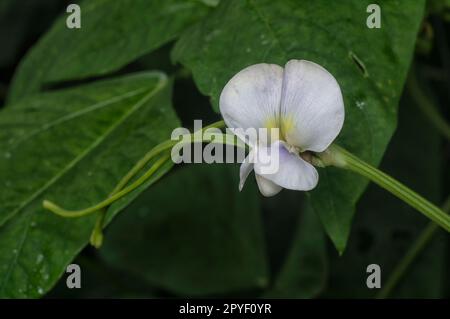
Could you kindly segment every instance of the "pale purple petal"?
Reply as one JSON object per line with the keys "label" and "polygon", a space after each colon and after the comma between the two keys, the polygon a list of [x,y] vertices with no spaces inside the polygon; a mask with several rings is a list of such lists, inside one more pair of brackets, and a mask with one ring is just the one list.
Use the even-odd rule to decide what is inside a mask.
{"label": "pale purple petal", "polygon": [[[262,176],[276,184],[282,187],[293,190],[308,191],[316,187],[318,180],[318,173],[314,166],[303,159],[297,154],[288,150],[286,144],[280,141],[277,141],[270,146],[270,148],[259,148],[257,159],[254,165],[255,173]],[[277,170],[273,170],[275,164]]]}

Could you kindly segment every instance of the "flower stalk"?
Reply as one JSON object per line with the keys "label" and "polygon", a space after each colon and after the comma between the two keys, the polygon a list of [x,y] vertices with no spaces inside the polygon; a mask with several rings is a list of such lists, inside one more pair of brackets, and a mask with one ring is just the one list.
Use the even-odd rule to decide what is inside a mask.
{"label": "flower stalk", "polygon": [[450,232],[450,216],[448,215],[435,205],[390,176],[367,163],[337,145],[332,145],[328,150],[322,153],[316,154],[317,158],[313,161],[320,166],[326,166],[330,165],[349,170],[359,174],[367,178],[381,187],[385,189],[417,210],[448,232]]}

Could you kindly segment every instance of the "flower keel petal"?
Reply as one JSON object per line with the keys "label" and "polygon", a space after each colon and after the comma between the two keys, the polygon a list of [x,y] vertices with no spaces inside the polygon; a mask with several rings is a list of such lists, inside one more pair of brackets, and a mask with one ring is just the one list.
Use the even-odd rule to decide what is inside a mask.
{"label": "flower keel petal", "polygon": [[262,195],[266,197],[270,197],[275,195],[279,193],[282,189],[282,187],[276,184],[262,176],[257,174],[255,174],[256,179],[258,187]]}
{"label": "flower keel petal", "polygon": [[246,180],[253,169],[253,163],[251,163],[250,158],[251,158],[251,154],[249,154],[242,163],[240,167],[240,174],[239,191],[242,191],[244,185]]}
{"label": "flower keel petal", "polygon": [[[304,160],[297,154],[288,150],[286,144],[280,141],[277,141],[271,145],[270,150],[260,148],[254,168],[256,174],[260,175],[278,185],[285,188],[293,190],[308,191],[316,187],[319,178],[318,173],[314,166]],[[276,171],[268,170],[267,167],[271,167],[278,162],[279,163]]]}

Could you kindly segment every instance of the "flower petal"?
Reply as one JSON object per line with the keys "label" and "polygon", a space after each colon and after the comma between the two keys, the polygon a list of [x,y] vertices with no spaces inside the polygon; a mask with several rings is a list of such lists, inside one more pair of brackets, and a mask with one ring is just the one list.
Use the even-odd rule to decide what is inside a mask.
{"label": "flower petal", "polygon": [[248,176],[251,172],[253,169],[253,164],[250,160],[251,156],[251,154],[249,154],[242,163],[240,167],[240,174],[239,191],[242,191],[243,187]]}
{"label": "flower petal", "polygon": [[[286,148],[288,147],[284,142],[278,141],[273,143],[269,149],[259,148],[256,160],[254,166],[255,173],[264,177],[265,178],[282,187],[293,190],[308,191],[316,187],[318,180],[318,173],[314,166],[302,159],[298,154],[291,152]],[[277,165],[276,170],[272,170],[274,165]]]}
{"label": "flower petal", "polygon": [[288,144],[300,147],[302,151],[308,150],[316,152],[322,152],[329,146],[339,133],[343,125],[345,113],[343,99],[339,85],[335,79],[329,72],[319,65],[309,61],[303,60],[291,60],[285,65],[281,102],[280,120],[282,132]]}
{"label": "flower petal", "polygon": [[279,193],[282,189],[282,187],[276,184],[262,176],[257,174],[255,174],[256,179],[258,187],[262,195],[266,197],[270,197],[275,195]]}
{"label": "flower petal", "polygon": [[221,113],[227,126],[231,128],[240,128],[244,129],[251,128],[257,129],[267,127],[276,124],[279,115],[283,74],[283,69],[279,65],[262,63],[250,66],[244,69],[232,77],[225,86],[220,96],[219,105]]}

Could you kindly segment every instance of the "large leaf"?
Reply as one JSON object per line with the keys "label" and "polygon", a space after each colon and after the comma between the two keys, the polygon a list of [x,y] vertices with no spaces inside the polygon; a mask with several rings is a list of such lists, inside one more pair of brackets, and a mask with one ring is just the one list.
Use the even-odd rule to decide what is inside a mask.
{"label": "large leaf", "polygon": [[137,0],[130,1],[126,0],[90,0],[81,2],[81,29],[69,29],[66,25],[66,20],[69,14],[65,13],[56,21],[51,29],[27,55],[20,65],[14,78],[9,97],[9,103],[42,89],[44,84],[65,80],[79,79],[96,75],[102,75],[116,70],[143,55],[174,39],[183,29],[205,15],[208,11],[208,6],[199,1],[169,0],[159,1]]}
{"label": "large leaf", "polygon": [[259,200],[254,183],[249,183],[249,187],[242,192],[238,191],[238,177],[231,172],[236,168],[225,165],[193,165],[181,168],[159,184],[143,194],[118,217],[108,230],[104,246],[101,252],[106,261],[116,269],[120,269],[144,279],[152,285],[182,296],[205,296],[209,294],[222,294],[264,287],[269,282],[264,240],[260,217]]}
{"label": "large leaf", "polygon": [[[51,287],[63,272],[65,267],[88,241],[93,225],[93,216],[77,219],[62,218],[44,210],[41,203],[44,197],[55,201],[68,208],[79,209],[93,204],[106,197],[118,181],[147,150],[170,135],[170,130],[179,123],[170,106],[170,83],[163,74],[154,72],[138,74],[53,93],[34,96],[0,112],[0,180],[2,184],[0,195],[0,297],[35,297],[41,295]],[[151,181],[110,208],[110,214],[115,214],[154,180]],[[171,164],[167,164],[161,172],[167,170]]]}
{"label": "large leaf", "polygon": [[[382,26],[379,30],[366,28],[367,6],[373,1],[363,0],[330,1],[326,0],[308,1],[235,0],[223,2],[205,19],[184,33],[178,42],[172,56],[191,69],[195,80],[201,92],[211,97],[217,111],[218,97],[223,87],[234,74],[249,65],[261,62],[275,63],[283,65],[290,59],[306,59],[321,64],[334,75],[342,88],[346,110],[346,120],[338,143],[373,164],[378,164],[395,128],[397,105],[413,50],[417,30],[423,13],[424,1],[380,1]],[[354,211],[354,206],[367,184],[363,179],[335,169],[320,170],[320,180],[318,189],[311,193],[312,207],[318,212],[330,237],[340,252],[345,248]]]}

